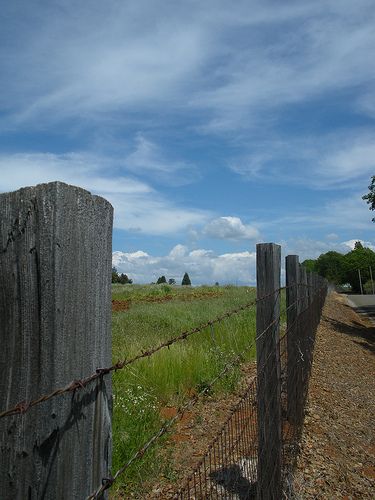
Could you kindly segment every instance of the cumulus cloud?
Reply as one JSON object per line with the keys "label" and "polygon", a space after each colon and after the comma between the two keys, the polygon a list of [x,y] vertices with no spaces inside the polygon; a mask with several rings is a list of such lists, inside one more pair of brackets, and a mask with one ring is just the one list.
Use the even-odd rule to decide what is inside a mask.
{"label": "cumulus cloud", "polygon": [[375,251],[375,246],[373,243],[366,241],[363,240],[359,238],[357,239],[353,239],[343,242],[343,245],[345,245],[351,250],[353,250],[355,246],[355,243],[359,241],[362,245],[364,247],[369,248],[374,251]]}
{"label": "cumulus cloud", "polygon": [[254,226],[248,225],[245,226],[242,222],[240,218],[234,217],[220,217],[207,224],[202,228],[202,234],[209,238],[221,240],[238,241],[253,241],[260,238],[260,233]]}
{"label": "cumulus cloud", "polygon": [[256,279],[256,272],[255,268],[256,254],[249,252],[231,253],[216,255],[213,251],[203,249],[188,251],[188,247],[178,244],[164,257],[154,257],[142,251],[131,253],[113,252],[113,263],[119,272],[124,272],[136,283],[146,283],[155,282],[159,276],[165,275],[167,279],[174,278],[177,283],[181,283],[184,273],[188,272],[193,285],[210,284],[217,282],[221,284],[231,283],[241,285],[255,285]]}
{"label": "cumulus cloud", "polygon": [[[201,249],[189,251],[188,246],[177,244],[165,257],[155,257],[141,251],[131,253],[113,252],[112,260],[118,271],[125,273],[136,283],[146,283],[155,282],[159,276],[165,275],[167,279],[174,278],[179,285],[181,283],[184,273],[188,272],[193,285],[212,284],[218,282],[223,285],[229,283],[240,285],[256,286],[256,252],[239,252],[227,253],[218,255],[211,250]],[[361,241],[359,238],[342,242],[324,242],[305,237],[279,241],[282,251],[282,280],[284,275],[284,260],[286,255],[298,255],[300,263],[307,259],[316,259],[322,254],[332,250],[345,254],[352,250],[356,241],[360,241],[366,247],[375,251],[375,246],[371,242]]]}

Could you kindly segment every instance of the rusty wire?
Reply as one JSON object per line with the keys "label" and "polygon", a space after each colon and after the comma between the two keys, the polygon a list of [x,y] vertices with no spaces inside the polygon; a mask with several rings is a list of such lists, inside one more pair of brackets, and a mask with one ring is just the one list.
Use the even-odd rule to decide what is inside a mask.
{"label": "rusty wire", "polygon": [[255,345],[256,341],[260,339],[274,324],[278,320],[275,320],[257,337],[244,349],[230,362],[226,364],[222,371],[198,394],[193,398],[182,408],[178,412],[170,421],[163,425],[160,429],[150,440],[150,441],[137,451],[133,457],[126,462],[122,468],[117,471],[115,475],[111,479],[111,481],[105,482],[97,491],[87,498],[87,500],[93,500],[97,498],[99,494],[112,485],[119,475],[125,471],[136,459],[141,458],[154,441],[166,433],[173,424],[179,418],[193,405],[198,401],[201,396],[209,391],[215,383],[225,375],[230,369],[233,366],[243,357],[243,355]]}
{"label": "rusty wire", "polygon": [[141,358],[149,357],[163,348],[168,348],[177,341],[184,340],[191,335],[201,331],[207,327],[212,325],[222,320],[250,307],[260,301],[288,287],[282,287],[265,296],[229,312],[190,331],[185,332],[176,337],[169,340],[147,351],[143,351],[139,354],[128,360],[126,359],[122,362],[119,361],[110,367],[104,368],[97,368],[95,373],[84,379],[76,380],[64,388],[58,389],[49,394],[28,402],[20,401],[12,407],[0,413],[0,418],[17,414],[21,416],[33,406],[48,400],[63,393],[82,388],[90,382],[106,374],[119,370]]}
{"label": "rusty wire", "polygon": [[[195,404],[204,393],[208,392],[215,383],[220,379],[242,358],[244,354],[254,346],[258,340],[264,336],[272,326],[274,326],[287,311],[291,306],[292,308],[295,303],[282,311],[275,320],[271,323],[244,349],[230,362],[222,370],[201,392],[192,399],[182,408],[178,412],[170,421],[163,425],[160,429],[150,440],[150,441],[137,451],[133,457],[126,462],[122,468],[118,470],[114,476],[109,481],[107,477],[101,487],[89,497],[86,500],[94,500],[106,489],[110,487],[120,474],[124,472],[136,459],[141,458],[150,446],[160,437],[165,434],[175,421],[183,415],[191,406]],[[246,306],[252,305],[269,296],[279,292],[288,287],[282,287],[259,299]],[[234,311],[231,313],[226,315],[221,318],[232,315]],[[213,322],[211,322],[204,326],[212,325]],[[239,308],[237,312],[244,308]]]}
{"label": "rusty wire", "polygon": [[[287,287],[282,287],[246,305],[234,310],[203,325],[169,340],[158,346],[148,351],[145,351],[129,360],[124,359],[124,362],[119,362],[107,368],[98,368],[95,373],[85,379],[77,380],[63,389],[56,390],[50,394],[41,397],[28,403],[22,401],[16,404],[14,407],[0,413],[0,418],[16,414],[24,414],[28,409],[37,404],[63,393],[77,389],[82,388],[91,381],[99,377],[125,367],[138,359],[145,357],[149,357],[164,347],[168,347],[177,341],[185,339],[189,336],[200,331],[209,326],[212,328],[213,324],[233,315],[282,290],[294,286],[298,286],[302,284],[294,284]],[[289,308],[295,305],[294,303],[285,310],[259,335],[239,354],[229,363],[223,369],[201,392],[188,402],[184,407],[180,409],[176,416],[167,423],[162,426],[158,433],[153,436],[150,441],[137,451],[135,455],[120,469],[114,475],[102,479],[102,485],[86,500],[94,500],[103,492],[107,489],[110,488],[119,475],[133,462],[138,458],[142,457],[151,445],[160,437],[168,431],[175,421],[179,418],[205,393],[223,376],[227,373],[230,369],[273,325],[279,321],[281,317]],[[214,443],[218,443],[219,439],[223,439],[223,433],[228,426],[230,430],[229,444],[224,445],[227,449],[232,451],[238,446],[242,439],[242,435],[235,437],[230,420],[225,423],[223,428],[219,433]],[[204,465],[206,471],[206,460],[209,460],[211,465],[212,456],[207,454],[215,448],[213,443],[201,461],[200,466]],[[235,428],[241,427],[238,423],[239,418],[234,410],[231,416],[235,422]],[[293,325],[286,332],[280,340],[280,343],[289,335]],[[252,429],[253,434],[251,441],[256,441],[257,430]],[[252,477],[254,477],[254,466],[250,464],[245,467],[252,469]],[[249,404],[253,406],[257,398],[253,398]],[[193,474],[197,474],[201,475],[197,468]],[[282,369],[281,376],[286,375]],[[239,404],[245,400],[242,398]],[[214,463],[217,459],[214,455]],[[316,320],[312,322],[315,326]],[[304,297],[297,300],[302,300],[306,297]],[[253,378],[254,385],[256,378]],[[303,285],[309,288],[309,285]],[[306,309],[311,308],[308,305]],[[249,388],[246,394],[250,392]]]}
{"label": "rusty wire", "polygon": [[[309,375],[311,368],[316,329],[319,322],[326,292],[325,290],[319,290],[312,301],[298,316],[296,321],[283,334],[270,356],[265,360],[265,364],[273,363],[272,356],[279,352],[280,374],[279,372],[280,394],[273,388],[270,399],[280,398],[282,412],[277,416],[271,403],[265,408],[270,424],[280,418],[281,424],[281,467],[271,460],[271,451],[274,445],[274,436],[268,431],[266,451],[262,461],[266,466],[268,479],[274,487],[273,492],[278,499],[286,491],[290,482],[290,474],[296,464],[302,427],[303,409],[307,395]],[[246,393],[223,426],[190,476],[174,498],[178,500],[205,498],[221,498],[237,500],[240,498],[257,499],[262,486],[258,484],[258,466],[259,462],[258,437],[258,398],[263,398],[257,391],[257,376],[250,384]],[[291,342],[297,330],[305,342],[298,344]],[[290,344],[289,348],[297,353],[288,360],[288,341]],[[297,365],[301,374],[297,376],[290,363]],[[293,384],[298,384],[298,390],[287,394]],[[292,400],[300,399],[298,404],[294,405]],[[248,411],[242,410],[246,403]],[[289,386],[287,377],[291,377]],[[276,370],[276,363],[271,370]],[[259,367],[260,372],[265,367]]]}

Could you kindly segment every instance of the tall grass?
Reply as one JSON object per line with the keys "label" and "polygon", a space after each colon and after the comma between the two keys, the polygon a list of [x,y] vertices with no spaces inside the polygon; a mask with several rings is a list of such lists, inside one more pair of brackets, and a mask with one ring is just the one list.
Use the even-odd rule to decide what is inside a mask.
{"label": "tall grass", "polygon": [[[115,472],[141,448],[162,425],[161,409],[166,406],[178,407],[194,393],[199,392],[220,373],[226,364],[251,343],[255,336],[256,312],[253,306],[220,321],[170,346],[162,349],[153,355],[134,362],[113,375],[114,403],[113,436],[114,440],[113,468]],[[241,287],[188,287],[161,285],[114,285],[112,292],[113,299],[122,300],[132,299],[130,308],[124,311],[112,312],[112,342],[113,362],[131,358],[185,332],[190,331],[253,301],[256,294],[256,289]],[[162,461],[155,459],[156,447],[141,460],[134,463],[121,477],[121,486],[117,488],[116,498],[121,498],[119,491],[135,491],[143,485],[139,478],[144,475],[161,474]],[[234,391],[240,376],[239,367],[235,365],[213,388],[211,393],[213,397]],[[255,355],[255,347],[244,355],[244,361]],[[152,302],[152,298],[170,299],[164,302]]]}

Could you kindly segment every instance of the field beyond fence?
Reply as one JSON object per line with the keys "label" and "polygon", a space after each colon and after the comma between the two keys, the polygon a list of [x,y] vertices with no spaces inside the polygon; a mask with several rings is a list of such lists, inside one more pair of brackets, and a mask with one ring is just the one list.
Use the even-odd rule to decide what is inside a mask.
{"label": "field beyond fence", "polygon": [[[257,356],[257,376],[244,393],[196,468],[174,496],[178,498],[279,498],[291,487],[290,476],[295,465],[314,346],[315,333],[327,291],[327,282],[299,267],[298,256],[288,256],[285,261],[286,287],[280,287],[281,248],[273,243],[257,245],[257,288],[239,287],[186,288],[163,285],[145,290],[135,285],[114,287],[110,298],[112,208],[106,201],[83,190],[57,182],[0,195],[1,234],[0,263],[0,317],[4,338],[0,359],[3,376],[0,381],[0,446],[1,499],[14,499],[107,498],[109,490],[120,498],[135,497],[137,479],[143,482],[138,463],[142,463],[146,474],[159,475],[164,464],[158,458],[158,451],[179,417],[207,395],[230,393],[238,386],[241,364]],[[162,409],[167,406],[178,408],[176,415],[170,421],[162,420]],[[65,217],[58,216],[63,206]]]}

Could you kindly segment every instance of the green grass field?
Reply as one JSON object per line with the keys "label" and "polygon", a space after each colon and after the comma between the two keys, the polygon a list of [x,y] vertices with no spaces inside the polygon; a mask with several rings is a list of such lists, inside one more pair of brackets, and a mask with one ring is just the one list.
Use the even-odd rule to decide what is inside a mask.
{"label": "green grass field", "polygon": [[[254,305],[220,321],[175,343],[168,348],[163,348],[151,356],[138,360],[113,375],[114,403],[113,436],[114,440],[113,473],[123,466],[160,428],[163,423],[160,411],[165,406],[178,407],[190,399],[190,394],[201,390],[222,371],[224,367],[249,345],[255,337],[256,310]],[[168,340],[199,327],[255,300],[256,288],[228,286],[224,287],[195,287],[160,285],[124,285],[114,284],[112,288],[112,362],[122,361],[149,350]],[[149,450],[141,460],[137,460],[117,479],[110,498],[125,498],[131,491],[136,491],[143,475],[156,476],[168,470],[168,464],[155,460],[159,444]],[[239,369],[236,365],[210,391],[210,395],[219,397],[223,394],[232,392],[237,386],[240,374]],[[247,352],[242,362],[255,355],[255,347]]]}

